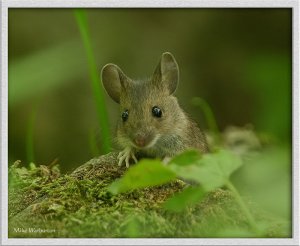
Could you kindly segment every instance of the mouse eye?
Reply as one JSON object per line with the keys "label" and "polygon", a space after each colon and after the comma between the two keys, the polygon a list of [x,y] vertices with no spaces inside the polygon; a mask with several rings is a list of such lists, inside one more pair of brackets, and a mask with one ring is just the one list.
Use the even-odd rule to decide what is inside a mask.
{"label": "mouse eye", "polygon": [[122,114],[121,116],[124,123],[128,118],[129,114],[128,110],[125,110]]}
{"label": "mouse eye", "polygon": [[160,118],[162,116],[162,112],[160,108],[156,106],[155,105],[152,109],[152,115],[155,117]]}

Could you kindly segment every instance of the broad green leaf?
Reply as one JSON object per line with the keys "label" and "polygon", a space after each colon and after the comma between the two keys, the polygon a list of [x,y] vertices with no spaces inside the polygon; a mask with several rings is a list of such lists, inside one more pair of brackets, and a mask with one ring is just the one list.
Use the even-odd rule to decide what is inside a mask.
{"label": "broad green leaf", "polygon": [[191,150],[187,151],[174,157],[170,162],[171,163],[173,163],[177,165],[186,165],[195,164],[201,157],[199,151],[195,150]]}
{"label": "broad green leaf", "polygon": [[190,186],[183,191],[177,194],[176,194],[165,202],[164,207],[166,209],[170,211],[176,212],[180,212],[188,206],[190,206],[194,205],[202,200],[205,194],[205,192],[202,187],[194,187]]}
{"label": "broad green leaf", "polygon": [[117,180],[112,183],[108,186],[108,191],[114,194],[117,194],[123,192],[122,187],[122,180],[121,178]]}
{"label": "broad green leaf", "polygon": [[196,164],[183,166],[182,165],[170,164],[170,168],[179,176],[185,179],[195,181],[201,184],[203,188],[207,191],[209,191],[222,186],[226,183],[232,173],[242,165],[242,162],[240,158],[229,151],[225,150],[219,150],[218,152],[214,153],[205,154]]}
{"label": "broad green leaf", "polygon": [[200,164],[201,163],[196,163],[198,164],[190,165],[186,165],[184,166],[172,164],[168,165],[168,166],[172,171],[176,173],[179,178],[184,178],[182,179],[187,180],[199,182],[200,176],[199,176],[202,171]]}
{"label": "broad green leaf", "polygon": [[172,181],[176,178],[176,174],[167,167],[159,160],[152,160],[144,159],[135,165],[130,167],[128,171],[125,173],[123,177],[116,181],[111,184],[108,188],[110,192],[115,194],[125,192],[134,189],[142,188],[159,185]]}

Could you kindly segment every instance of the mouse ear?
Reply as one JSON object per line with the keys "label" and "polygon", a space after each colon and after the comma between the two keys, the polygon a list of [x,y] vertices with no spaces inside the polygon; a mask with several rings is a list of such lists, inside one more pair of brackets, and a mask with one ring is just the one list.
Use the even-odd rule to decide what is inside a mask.
{"label": "mouse ear", "polygon": [[127,77],[117,65],[113,64],[109,63],[111,64],[106,64],[102,69],[101,74],[102,82],[105,89],[108,94],[114,101],[118,103],[120,102],[120,98],[121,86],[124,86],[124,84],[127,79]]}
{"label": "mouse ear", "polygon": [[157,84],[157,86],[162,86],[165,87],[166,85],[170,95],[174,93],[177,87],[179,79],[179,69],[176,61],[174,57],[171,53],[167,52],[166,52],[162,54],[160,61],[154,73],[153,78],[153,83]]}

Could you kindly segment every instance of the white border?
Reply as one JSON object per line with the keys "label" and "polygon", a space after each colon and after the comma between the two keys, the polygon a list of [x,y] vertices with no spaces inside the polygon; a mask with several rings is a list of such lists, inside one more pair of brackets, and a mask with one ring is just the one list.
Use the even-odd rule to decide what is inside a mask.
{"label": "white border", "polygon": [[64,1],[58,0],[14,0],[3,0],[4,6],[11,7],[24,7],[28,8],[33,7],[57,7],[55,8],[64,7],[81,7],[90,8],[103,7],[124,8],[128,7],[133,8],[140,8],[144,7],[151,8],[160,7],[167,8],[171,7],[175,8],[206,7],[223,7],[227,8],[234,7],[246,8],[265,7],[273,8],[282,7],[294,7],[298,4],[298,0],[243,0],[239,1],[221,0],[186,0],[182,1],[178,0],[166,0],[162,1],[158,0],[103,0],[68,0]]}
{"label": "white border", "polygon": [[[1,0],[1,87],[1,172],[1,245],[121,245],[222,245],[299,245],[299,146],[299,59],[299,4],[297,0],[247,0],[241,1],[219,0],[167,0],[163,1],[155,0],[80,0],[67,0],[63,1],[59,0],[41,0],[37,1],[31,0]],[[68,8],[82,7],[89,8],[104,7],[139,8],[144,7],[153,8],[157,7],[164,8],[216,7],[229,8],[254,8],[258,7],[277,8],[293,8],[293,195],[293,238],[289,239],[230,239],[172,239],[168,238],[154,239],[51,239],[12,239],[8,238],[8,212],[7,208],[8,196],[7,183],[8,185],[8,146],[7,142],[8,138],[8,59],[8,7],[28,8],[32,7],[49,8],[47,7]]]}
{"label": "white border", "polygon": [[7,228],[8,218],[8,210],[7,206],[8,202],[8,166],[8,108],[8,54],[8,15],[7,17],[8,12],[7,8],[4,3],[1,2],[1,63],[1,147],[1,155],[0,153],[1,161],[1,197],[1,236],[2,234],[1,241],[2,244],[6,237],[7,239],[7,231],[3,228]]}

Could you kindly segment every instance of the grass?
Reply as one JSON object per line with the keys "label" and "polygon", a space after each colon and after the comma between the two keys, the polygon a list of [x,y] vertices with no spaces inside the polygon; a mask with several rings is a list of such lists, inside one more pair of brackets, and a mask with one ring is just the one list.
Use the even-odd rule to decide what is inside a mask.
{"label": "grass", "polygon": [[203,98],[197,97],[193,97],[191,103],[192,101],[192,104],[198,107],[202,110],[203,113],[208,126],[208,130],[212,133],[216,142],[216,144],[219,144],[221,140],[220,139],[220,131],[218,127],[217,122],[214,115],[213,111],[208,103]]}
{"label": "grass", "polygon": [[107,111],[106,109],[103,88],[102,90],[100,79],[100,71],[98,71],[96,64],[89,32],[87,16],[85,10],[81,9],[74,9],[74,13],[83,43],[85,50],[87,58],[89,69],[89,73],[90,75],[92,88],[95,100],[99,125],[101,129],[102,143],[102,153],[108,153],[111,148],[110,131]]}

